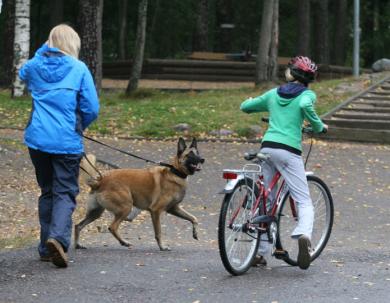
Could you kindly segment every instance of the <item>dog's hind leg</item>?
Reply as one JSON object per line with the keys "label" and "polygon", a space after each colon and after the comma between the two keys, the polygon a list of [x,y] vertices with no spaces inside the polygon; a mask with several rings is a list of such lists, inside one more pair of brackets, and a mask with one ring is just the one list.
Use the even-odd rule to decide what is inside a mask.
{"label": "dog's hind leg", "polygon": [[131,246],[131,244],[123,240],[120,236],[118,232],[118,229],[121,222],[127,217],[130,212],[130,210],[129,210],[127,211],[126,211],[114,214],[114,220],[111,224],[109,228],[109,230],[113,236],[117,239],[122,246],[129,247]]}
{"label": "dog's hind leg", "polygon": [[82,249],[86,248],[82,246],[79,243],[79,236],[82,229],[87,225],[91,223],[100,217],[104,211],[104,208],[95,202],[95,200],[90,200],[85,218],[75,226],[75,249]]}
{"label": "dog's hind leg", "polygon": [[198,240],[198,236],[197,227],[198,225],[197,218],[183,209],[180,205],[176,205],[171,208],[167,210],[168,213],[183,219],[191,222],[193,226],[193,238],[197,240]]}

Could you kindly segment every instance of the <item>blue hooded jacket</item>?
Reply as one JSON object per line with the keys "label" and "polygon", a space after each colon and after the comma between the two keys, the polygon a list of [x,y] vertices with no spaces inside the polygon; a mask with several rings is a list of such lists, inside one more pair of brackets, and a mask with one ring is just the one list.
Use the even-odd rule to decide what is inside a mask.
{"label": "blue hooded jacket", "polygon": [[49,153],[58,154],[79,154],[84,151],[82,137],[82,133],[97,117],[99,109],[99,102],[95,86],[90,72],[85,64],[73,57],[64,54],[56,48],[51,48],[45,43],[35,54],[33,58],[26,62],[19,72],[19,76],[26,84],[32,95],[33,106],[29,122],[25,130],[24,142],[28,147]]}

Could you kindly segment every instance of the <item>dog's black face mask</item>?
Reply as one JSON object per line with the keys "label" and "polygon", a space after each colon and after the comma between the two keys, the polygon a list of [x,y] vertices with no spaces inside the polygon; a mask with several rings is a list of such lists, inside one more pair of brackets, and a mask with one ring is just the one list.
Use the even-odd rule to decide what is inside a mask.
{"label": "dog's black face mask", "polygon": [[193,175],[196,171],[200,171],[201,170],[201,166],[205,161],[200,155],[198,150],[197,147],[197,142],[195,138],[193,138],[193,140],[189,148],[187,149],[186,150],[187,147],[184,141],[184,139],[180,138],[178,144],[178,153],[177,155],[179,159],[179,162],[184,166],[187,171],[189,175]]}

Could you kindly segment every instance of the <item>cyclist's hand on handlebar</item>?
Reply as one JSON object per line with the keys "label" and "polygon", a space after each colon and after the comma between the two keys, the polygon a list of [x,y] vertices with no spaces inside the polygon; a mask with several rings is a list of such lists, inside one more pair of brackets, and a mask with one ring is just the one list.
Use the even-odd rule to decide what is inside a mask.
{"label": "cyclist's hand on handlebar", "polygon": [[327,133],[328,131],[328,126],[329,125],[325,124],[324,123],[322,133]]}

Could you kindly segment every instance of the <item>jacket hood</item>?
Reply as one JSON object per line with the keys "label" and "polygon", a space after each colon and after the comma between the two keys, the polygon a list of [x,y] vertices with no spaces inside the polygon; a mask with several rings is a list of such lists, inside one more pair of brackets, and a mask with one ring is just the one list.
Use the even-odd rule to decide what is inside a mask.
{"label": "jacket hood", "polygon": [[282,106],[289,104],[292,100],[293,99],[298,96],[308,88],[304,84],[290,82],[283,85],[282,85],[277,89],[277,93],[280,98],[278,101]]}
{"label": "jacket hood", "polygon": [[59,82],[69,73],[73,66],[71,63],[72,58],[62,53],[59,49],[49,47],[46,43],[36,52],[35,56],[39,57],[39,62],[37,66],[37,71],[40,77],[47,82],[52,83]]}

